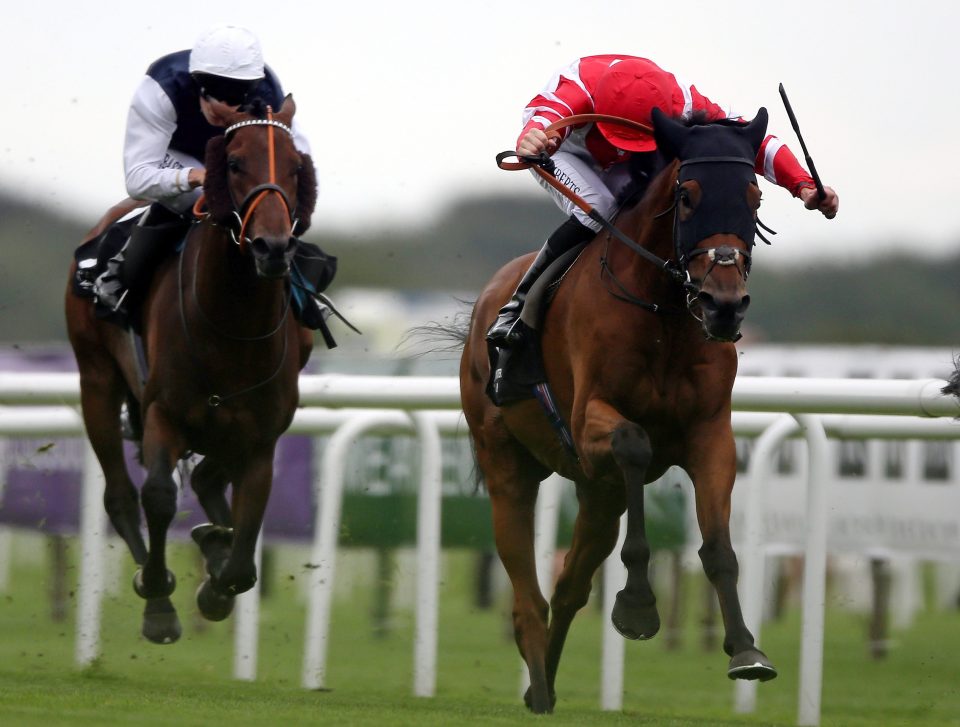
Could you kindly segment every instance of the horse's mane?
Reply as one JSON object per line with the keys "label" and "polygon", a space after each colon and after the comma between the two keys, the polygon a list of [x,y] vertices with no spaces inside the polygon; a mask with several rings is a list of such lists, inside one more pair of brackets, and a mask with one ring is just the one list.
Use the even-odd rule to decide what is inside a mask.
{"label": "horse's mane", "polygon": [[[642,201],[648,197],[659,175],[673,162],[673,158],[667,156],[658,150],[652,153],[653,160],[648,169],[649,181],[641,194],[634,194],[625,199],[619,215],[639,206]],[[674,121],[688,127],[714,125],[733,127],[744,126],[747,122],[740,119],[725,118],[711,119],[705,110],[693,111],[690,117],[674,117]]]}
{"label": "horse's mane", "polygon": [[710,125],[729,126],[733,127],[744,126],[750,122],[737,118],[710,118],[706,111],[700,110],[693,112],[689,118],[676,117],[674,120],[688,127],[693,126]]}
{"label": "horse's mane", "polygon": [[[228,173],[225,136],[219,134],[208,141],[205,154],[205,163],[206,173],[204,187],[207,208],[214,222],[226,225],[233,217],[234,205],[229,192],[227,180]],[[299,220],[296,231],[296,235],[301,235],[309,229],[313,212],[317,201],[317,183],[315,167],[309,154],[300,153],[301,167],[298,174],[296,215]],[[256,98],[243,109],[256,118],[266,118],[266,106],[261,99]]]}

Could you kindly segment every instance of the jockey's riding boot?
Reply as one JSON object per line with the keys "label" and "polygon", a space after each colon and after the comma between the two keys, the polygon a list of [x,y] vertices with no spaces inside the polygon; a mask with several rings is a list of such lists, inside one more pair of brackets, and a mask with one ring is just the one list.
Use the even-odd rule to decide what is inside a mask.
{"label": "jockey's riding boot", "polygon": [[93,287],[98,304],[114,311],[121,310],[127,291],[121,280],[121,270],[124,259],[124,253],[129,242],[129,240],[120,251],[106,261],[106,269],[96,279]]}
{"label": "jockey's riding boot", "polygon": [[580,222],[572,215],[550,236],[522,278],[510,300],[500,309],[497,319],[487,331],[486,340],[500,348],[515,348],[523,341],[529,328],[519,319],[528,293],[538,278],[559,256],[596,235],[595,231]]}
{"label": "jockey's riding boot", "polygon": [[[105,271],[96,279],[95,288],[98,303],[125,318],[133,303],[138,303],[145,295],[154,271],[159,264],[173,249],[189,225],[187,221],[158,204],[153,204],[131,231],[130,236],[120,251],[107,261]],[[131,301],[131,296],[136,297],[137,301]]]}

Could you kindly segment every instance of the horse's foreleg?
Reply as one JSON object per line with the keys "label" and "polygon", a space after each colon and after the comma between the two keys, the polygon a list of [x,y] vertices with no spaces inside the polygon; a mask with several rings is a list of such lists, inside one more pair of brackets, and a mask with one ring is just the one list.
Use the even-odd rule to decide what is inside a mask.
{"label": "horse's foreleg", "polygon": [[636,424],[625,422],[613,432],[611,440],[612,453],[624,476],[627,516],[627,530],[620,557],[627,569],[627,579],[624,589],[619,592],[611,615],[611,621],[618,632],[627,639],[651,639],[660,629],[660,620],[656,605],[656,599],[649,581],[649,562],[651,554],[645,531],[644,490],[647,472],[652,452],[650,442],[646,432]]}
{"label": "horse's foreleg", "polygon": [[572,544],[567,554],[551,600],[551,619],[546,662],[548,682],[552,694],[563,646],[574,616],[588,601],[593,576],[599,566],[611,552],[616,543],[618,531],[618,519],[624,508],[623,495],[618,483],[612,487],[604,483],[578,484],[577,489],[579,508],[574,528]]}
{"label": "horse's foreleg", "polygon": [[212,585],[215,591],[231,597],[248,590],[254,586],[257,580],[257,573],[255,561],[255,550],[272,484],[274,451],[272,446],[268,451],[259,452],[248,457],[235,480],[233,494],[233,516],[234,526],[232,544],[229,557],[219,572],[211,573]]}
{"label": "horse's foreleg", "polygon": [[614,476],[618,469],[624,483],[627,514],[627,528],[621,558],[627,569],[627,580],[624,589],[618,593],[611,617],[612,624],[620,634],[629,639],[650,639],[659,631],[660,621],[648,574],[650,550],[645,533],[644,506],[644,488],[652,451],[648,436],[642,427],[625,419],[616,409],[602,399],[592,399],[587,404],[579,438],[585,470],[589,476]]}
{"label": "horse's foreleg", "polygon": [[705,573],[716,590],[725,629],[724,650],[731,658],[728,670],[729,678],[769,680],[777,676],[776,670],[764,654],[755,646],[754,638],[745,625],[737,591],[738,563],[730,541],[729,524],[731,497],[736,471],[735,447],[732,432],[728,425],[691,433],[686,469],[694,484],[697,515],[703,540],[699,553]]}
{"label": "horse's foreleg", "polygon": [[166,566],[165,549],[168,529],[176,513],[177,501],[177,487],[172,475],[175,465],[184,450],[182,440],[155,406],[147,410],[143,443],[144,459],[147,475],[140,494],[147,523],[150,549],[147,559],[135,576],[134,585],[136,593],[147,600],[144,612],[143,635],[156,643],[170,643],[179,639],[181,628],[175,610],[169,598],[176,586],[175,578]]}

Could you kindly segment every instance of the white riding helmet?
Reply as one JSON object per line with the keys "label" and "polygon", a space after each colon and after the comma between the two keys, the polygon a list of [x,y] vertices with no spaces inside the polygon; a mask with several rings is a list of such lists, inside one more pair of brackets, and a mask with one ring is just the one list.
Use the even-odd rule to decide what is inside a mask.
{"label": "white riding helmet", "polygon": [[189,58],[189,72],[205,74],[242,81],[255,81],[264,78],[264,63],[261,47],[258,39],[252,32],[242,27],[229,25],[220,25],[209,29],[200,36],[192,48]]}

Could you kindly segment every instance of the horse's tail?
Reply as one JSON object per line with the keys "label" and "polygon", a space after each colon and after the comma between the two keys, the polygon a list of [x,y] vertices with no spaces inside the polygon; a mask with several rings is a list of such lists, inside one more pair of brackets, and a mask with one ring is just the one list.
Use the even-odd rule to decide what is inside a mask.
{"label": "horse's tail", "polygon": [[[422,325],[413,327],[407,330],[401,340],[400,347],[417,348],[415,355],[420,356],[431,354],[458,354],[462,351],[470,332],[472,313],[476,302],[457,298],[457,302],[463,307],[453,315],[449,322],[430,321]],[[485,488],[482,472],[477,462],[475,442],[470,438],[471,453],[473,461],[472,476],[474,483],[474,494]]]}
{"label": "horse's tail", "polygon": [[466,309],[457,310],[448,322],[430,321],[422,325],[413,327],[407,330],[402,337],[398,348],[414,349],[413,354],[418,357],[433,354],[459,354],[463,348],[469,334],[471,313],[474,306],[473,302],[457,298],[457,302]]}
{"label": "horse's tail", "polygon": [[942,393],[947,394],[951,394],[960,399],[960,355],[958,355],[954,362],[955,369],[946,386],[942,389]]}

